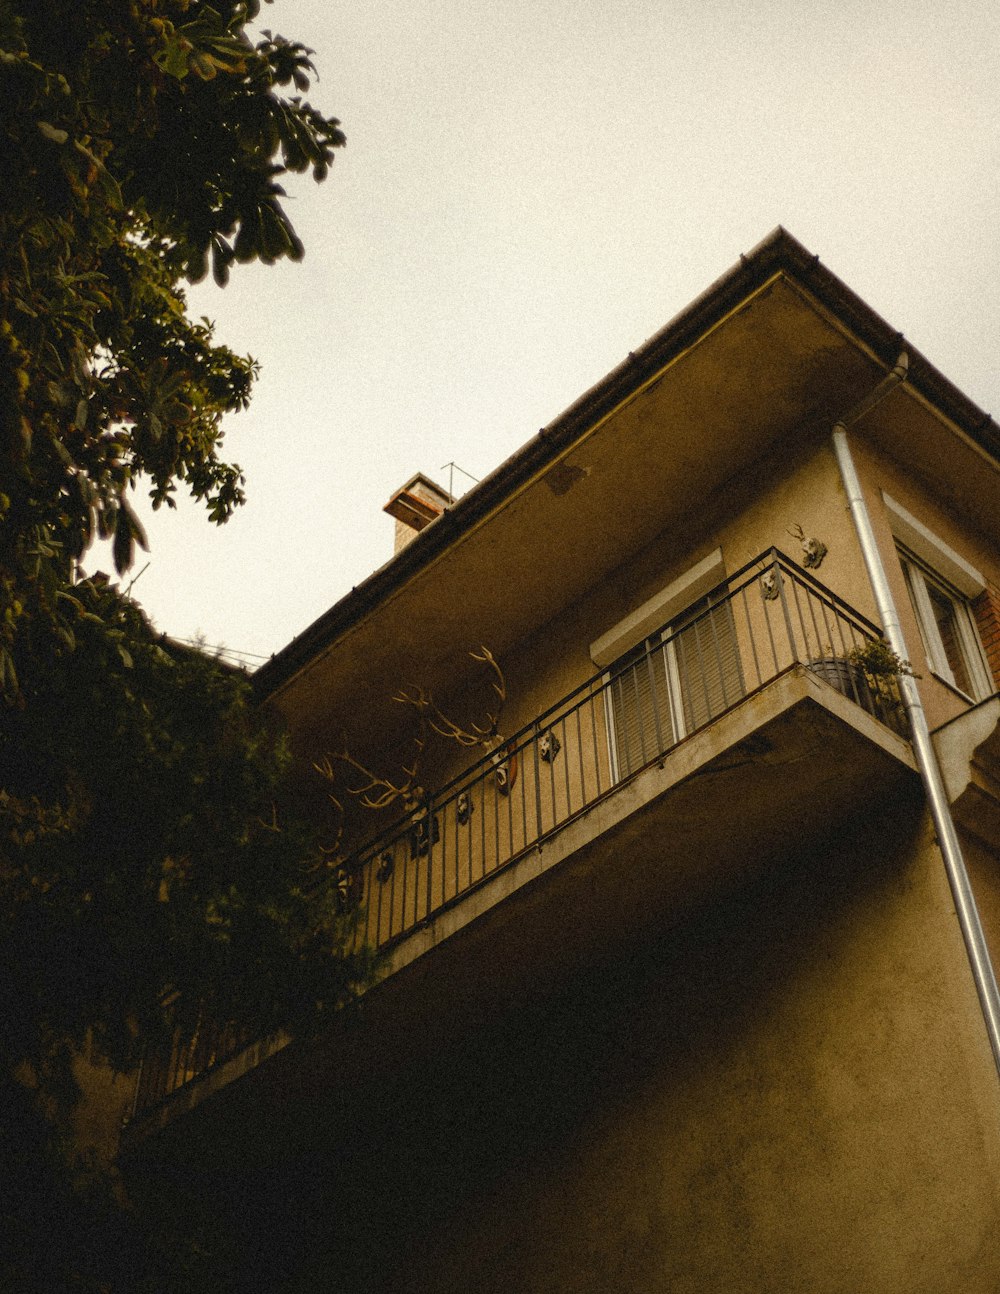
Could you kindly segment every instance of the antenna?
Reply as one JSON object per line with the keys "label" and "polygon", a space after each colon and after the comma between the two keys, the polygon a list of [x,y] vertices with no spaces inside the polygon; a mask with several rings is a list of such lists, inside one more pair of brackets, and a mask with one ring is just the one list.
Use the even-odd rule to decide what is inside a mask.
{"label": "antenna", "polygon": [[456,470],[475,484],[479,484],[479,478],[475,478],[469,473],[463,469],[453,461],[442,465],[441,470],[449,469],[449,481],[448,492],[453,501],[456,498],[454,490],[454,474]]}

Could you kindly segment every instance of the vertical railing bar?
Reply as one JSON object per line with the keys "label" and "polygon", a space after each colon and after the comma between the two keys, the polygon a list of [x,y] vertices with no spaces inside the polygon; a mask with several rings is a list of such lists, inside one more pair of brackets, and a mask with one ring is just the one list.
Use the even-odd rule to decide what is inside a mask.
{"label": "vertical railing bar", "polygon": [[[493,847],[494,869],[499,857],[499,806],[500,794],[499,783],[494,772],[494,791],[493,795],[494,819],[494,843]],[[508,767],[508,783],[509,781],[509,765]]]}
{"label": "vertical railing bar", "polygon": [[[647,760],[645,733],[642,718],[641,702],[639,694],[638,681],[638,661],[630,667],[630,672],[635,699],[636,727],[639,737],[640,754],[639,767],[644,766]],[[629,772],[633,771],[630,766]]]}
{"label": "vertical railing bar", "polygon": [[581,809],[588,803],[583,747],[581,711],[583,701],[575,707],[576,737],[580,777]]}
{"label": "vertical railing bar", "polygon": [[[837,619],[841,650],[841,657],[844,662],[850,694],[856,703],[860,704],[860,695],[853,666],[850,660],[850,654],[856,645],[855,626],[837,612]],[[850,648],[845,641],[845,624],[850,632]]]}
{"label": "vertical railing bar", "polygon": [[[408,887],[413,838],[412,833],[412,821],[409,830],[402,838],[403,848],[403,879],[401,897],[401,905],[399,933],[402,934],[407,924],[407,891]],[[392,936],[391,925],[390,927],[390,939]]]}
{"label": "vertical railing bar", "polygon": [[748,602],[746,592],[747,587],[745,583],[740,590],[749,641],[753,660],[757,687],[761,686],[762,679],[754,632],[750,618]]}
{"label": "vertical railing bar", "polygon": [[[597,795],[601,795],[601,784],[600,763],[601,753],[599,747],[599,742],[596,719],[596,706],[592,692],[589,703],[591,719],[592,735],[595,764]],[[603,704],[606,694],[606,690],[603,685],[597,690]]]}
{"label": "vertical railing bar", "polygon": [[179,1030],[175,1029],[170,1044],[170,1054],[164,1072],[164,1090],[168,1094],[174,1090],[174,1081],[178,1060],[178,1055],[180,1043],[180,1035]]}
{"label": "vertical railing bar", "polygon": [[[819,628],[817,624],[815,606],[817,600],[812,590],[805,588],[805,594],[810,614],[816,644],[815,651],[815,657],[810,650],[809,658],[809,662],[818,657],[822,650],[821,636]],[[820,601],[821,609],[824,604]]]}
{"label": "vertical railing bar", "polygon": [[778,658],[775,639],[771,622],[770,603],[767,599],[764,599],[762,594],[762,600],[765,624],[772,654],[772,663],[774,674],[772,677],[780,671],[779,658]]}
{"label": "vertical railing bar", "polygon": [[[486,824],[487,802],[487,780],[489,775],[488,771],[489,765],[486,765],[480,776],[480,833],[481,855],[481,865],[480,880],[485,876],[486,866]],[[470,883],[471,881],[471,864],[470,866]]]}
{"label": "vertical railing bar", "polygon": [[616,716],[618,712],[616,694],[620,700],[621,691],[619,681],[611,677],[605,677],[602,687],[603,715],[608,736],[609,749],[613,747],[616,753],[612,759],[610,768],[619,762],[617,758],[618,732],[618,726]]}
{"label": "vertical railing bar", "polygon": [[[508,849],[507,858],[511,858],[516,851],[514,847],[513,812],[513,786],[508,778],[507,810],[508,822]],[[520,751],[516,747],[514,757],[520,765]]]}
{"label": "vertical railing bar", "polygon": [[[521,821],[522,827],[521,848],[525,849],[528,845],[527,794],[526,796],[527,776],[527,767],[525,766],[520,780],[521,788],[520,794],[521,798]],[[522,748],[526,762],[529,749],[531,749],[531,743],[526,740]]]}
{"label": "vertical railing bar", "polygon": [[829,618],[828,613],[830,609],[825,600],[821,600],[820,604],[823,627],[823,635],[825,642],[829,644],[829,651],[832,657],[835,653],[835,649],[833,640],[834,636],[830,628]]}
{"label": "vertical railing bar", "polygon": [[703,640],[705,633],[704,618],[700,617],[696,622],[696,638],[698,658],[698,667],[701,680],[701,689],[703,694],[705,706],[705,717],[704,722],[712,717],[712,700],[709,682],[709,677],[706,662],[706,652]]}
{"label": "vertical railing bar", "polygon": [[539,744],[540,740],[540,727],[536,722],[533,743],[533,753],[535,792],[535,810],[536,814],[535,833],[535,840],[539,839],[543,833],[542,824],[541,779]]}
{"label": "vertical railing bar", "polygon": [[[434,821],[432,809],[433,800],[427,799],[427,811],[425,820],[426,828],[427,855],[426,878],[426,898],[424,916],[425,921],[430,915],[432,896],[434,845]],[[416,911],[415,912],[415,924],[417,924]]]}
{"label": "vertical railing bar", "polygon": [[[696,662],[693,670],[684,667],[684,657],[687,650],[687,631],[685,630],[673,635],[674,650],[678,676],[680,680],[682,696],[682,710],[684,714],[685,730],[688,734],[696,728],[696,710],[694,692],[697,678],[692,678],[692,672],[696,677],[700,671],[700,660]],[[697,638],[694,646],[697,654]]]}
{"label": "vertical railing bar", "polygon": [[551,820],[547,829],[554,829],[558,821],[558,813],[556,797],[555,778],[555,768],[554,761],[549,760],[547,764],[548,773],[549,797],[551,805]]}
{"label": "vertical railing bar", "polygon": [[[367,900],[365,904],[365,942],[370,944],[371,902],[371,886],[370,877],[371,861],[369,857],[367,864],[363,864],[354,873],[359,890],[359,901]],[[376,935],[375,944],[378,948],[379,938],[379,929],[376,925]],[[369,872],[369,880],[367,886],[365,880],[366,865]]]}
{"label": "vertical railing bar", "polygon": [[787,603],[784,574],[780,565],[775,558],[774,568],[776,575],[777,586],[787,634],[791,661],[796,661],[798,657],[794,637],[794,631]]}
{"label": "vertical railing bar", "polygon": [[841,657],[845,658],[848,656],[850,649],[845,641],[844,630],[844,621],[842,617],[835,612],[835,620],[839,641]]}
{"label": "vertical railing bar", "polygon": [[723,598],[717,605],[710,610],[707,618],[712,632],[713,645],[720,681],[722,697],[722,708],[727,709],[730,703],[726,681],[726,672],[719,645],[719,633],[717,619],[717,615],[720,611],[724,612],[728,602],[728,598]]}
{"label": "vertical railing bar", "polygon": [[570,753],[566,738],[566,718],[564,713],[560,721],[562,726],[562,755],[566,795],[566,804],[565,817],[569,817],[572,812],[572,795],[570,777]]}
{"label": "vertical railing bar", "polygon": [[447,900],[447,850],[448,828],[448,808],[451,803],[452,797],[441,800],[438,811],[440,818],[440,847],[438,861],[438,868],[441,879],[440,903],[444,904]]}
{"label": "vertical railing bar", "polygon": [[790,572],[790,581],[792,589],[792,597],[798,617],[800,630],[802,637],[802,646],[798,656],[804,655],[806,659],[800,663],[808,663],[810,656],[808,644],[808,634],[799,599],[799,583],[794,574]]}
{"label": "vertical railing bar", "polygon": [[[353,956],[359,951],[358,944],[360,921],[356,912],[351,923],[351,934],[349,948],[349,954]],[[360,869],[356,861],[352,863],[351,874],[356,876]],[[368,942],[366,931],[366,943]]]}
{"label": "vertical railing bar", "polygon": [[[359,866],[348,872],[348,876],[353,878],[358,890],[358,902],[363,902],[367,898],[365,905],[365,943],[371,943],[371,886],[365,886],[365,862]],[[379,946],[379,935],[378,928],[375,928],[375,947]],[[361,925],[361,921],[357,920],[355,925]],[[352,896],[348,893],[348,898]],[[367,866],[371,866],[370,862]]]}
{"label": "vertical railing bar", "polygon": [[[375,928],[376,932],[376,947],[381,933],[382,897],[385,886],[383,879],[379,874],[382,869],[382,853],[378,852],[369,864],[371,869],[375,857],[379,857],[379,866],[372,871],[372,883],[378,882],[378,896],[376,908]],[[371,884],[368,891],[368,902],[366,906],[366,926],[371,914]]]}
{"label": "vertical railing bar", "polygon": [[420,919],[421,902],[420,897],[420,888],[426,874],[426,869],[424,863],[424,855],[420,852],[418,843],[417,855],[415,862],[413,885],[413,903],[412,916],[408,925],[411,930],[418,926]]}
{"label": "vertical railing bar", "polygon": [[[388,925],[387,939],[392,939],[396,908],[397,876],[398,867],[397,858],[397,851],[402,857],[402,872],[405,886],[406,854],[405,837],[402,841],[398,836],[392,842],[393,864],[393,873],[391,883]],[[399,908],[402,912],[402,902]]]}
{"label": "vertical railing bar", "polygon": [[[655,753],[658,757],[665,749],[662,737],[657,689],[653,665],[653,649],[647,646],[646,660],[652,703],[655,738]],[[658,645],[656,649],[662,652],[662,646]],[[659,643],[659,634],[656,639]]]}
{"label": "vertical railing bar", "polygon": [[462,827],[459,821],[458,812],[459,798],[462,793],[468,795],[468,790],[464,787],[454,799],[455,841],[454,853],[455,857],[454,871],[455,885],[455,897],[461,892],[460,879],[460,863],[462,832]]}
{"label": "vertical railing bar", "polygon": [[183,1069],[186,1052],[186,1043],[180,1030],[178,1030],[176,1047],[174,1057],[174,1062],[171,1077],[170,1091],[172,1092],[182,1085],[180,1081],[179,1076]]}

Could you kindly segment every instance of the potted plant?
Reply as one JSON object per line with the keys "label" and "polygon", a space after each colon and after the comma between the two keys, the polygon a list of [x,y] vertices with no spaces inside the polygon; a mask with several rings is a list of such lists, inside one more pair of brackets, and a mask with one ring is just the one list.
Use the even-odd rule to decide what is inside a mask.
{"label": "potted plant", "polygon": [[898,680],[903,675],[916,677],[909,661],[899,656],[883,638],[876,638],[852,649],[844,656],[829,655],[811,663],[810,668],[838,691],[854,700],[865,710],[900,733],[906,732],[904,709],[899,691]]}

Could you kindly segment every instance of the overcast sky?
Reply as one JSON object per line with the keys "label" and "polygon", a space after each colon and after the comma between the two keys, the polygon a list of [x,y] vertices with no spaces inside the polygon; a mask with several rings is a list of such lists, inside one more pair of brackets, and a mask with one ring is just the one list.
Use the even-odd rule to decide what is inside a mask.
{"label": "overcast sky", "polygon": [[228,423],[226,450],[247,472],[249,503],[220,530],[193,507],[150,514],[151,561],[133,590],[162,630],[262,656],[277,650],[391,555],[393,522],[380,511],[392,492],[418,469],[448,485],[448,462],[481,479],[667,321],[780,222],[989,413],[999,414],[1000,9],[994,0],[706,2],[658,0],[276,0],[261,23],[313,46],[320,79],[309,98],[341,119],[349,140],[325,184],[298,183],[288,209],[307,249],[303,264],[237,270],[224,292],[206,285],[190,292],[192,311],[215,319],[219,339],[258,358],[263,369],[251,410]]}

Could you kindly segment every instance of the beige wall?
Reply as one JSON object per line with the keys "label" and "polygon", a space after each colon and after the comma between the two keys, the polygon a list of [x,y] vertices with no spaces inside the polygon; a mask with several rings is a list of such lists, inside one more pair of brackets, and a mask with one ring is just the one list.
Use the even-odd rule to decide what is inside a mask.
{"label": "beige wall", "polygon": [[338,1210],[329,1199],[316,1226],[333,1248],[296,1289],[406,1291],[410,1294],[598,1294],[634,1292],[769,1294],[773,1291],[992,1294],[1000,1282],[1000,1114],[996,1078],[932,833],[911,802],[877,821],[853,824],[854,836],[807,859],[775,864],[764,879],[664,937],[654,949],[629,948],[616,965],[580,969],[579,981],[565,996],[523,1004],[496,1033],[484,1029],[427,1069],[405,1076],[374,1137],[387,1177],[351,1185],[376,1213],[354,1216],[350,1240],[336,1238]]}

